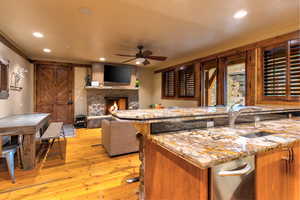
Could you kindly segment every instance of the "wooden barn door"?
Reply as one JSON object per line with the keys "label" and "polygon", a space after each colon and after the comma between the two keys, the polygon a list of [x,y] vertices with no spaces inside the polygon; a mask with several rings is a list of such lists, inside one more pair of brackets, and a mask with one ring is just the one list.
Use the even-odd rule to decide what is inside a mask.
{"label": "wooden barn door", "polygon": [[51,113],[51,121],[56,122],[63,122],[66,124],[72,124],[74,115],[73,95],[74,81],[74,72],[73,67],[66,66],[61,65],[43,64],[37,64],[35,73],[36,79],[36,112]]}

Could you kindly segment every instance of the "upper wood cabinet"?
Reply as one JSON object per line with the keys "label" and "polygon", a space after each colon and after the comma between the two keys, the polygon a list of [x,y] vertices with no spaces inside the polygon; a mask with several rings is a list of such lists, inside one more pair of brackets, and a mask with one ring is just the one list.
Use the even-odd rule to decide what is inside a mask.
{"label": "upper wood cabinet", "polygon": [[9,71],[8,66],[9,66],[8,64],[4,64],[4,63],[0,61],[0,99],[7,99],[8,97],[9,83],[8,85],[9,77]]}

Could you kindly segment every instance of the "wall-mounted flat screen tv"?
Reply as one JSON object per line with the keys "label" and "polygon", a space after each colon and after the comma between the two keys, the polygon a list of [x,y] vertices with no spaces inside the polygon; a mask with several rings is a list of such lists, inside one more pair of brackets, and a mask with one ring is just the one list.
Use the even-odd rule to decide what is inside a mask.
{"label": "wall-mounted flat screen tv", "polygon": [[129,66],[123,66],[109,65],[105,65],[104,68],[104,82],[109,83],[117,83],[126,84],[130,84],[131,80],[131,78],[132,68]]}

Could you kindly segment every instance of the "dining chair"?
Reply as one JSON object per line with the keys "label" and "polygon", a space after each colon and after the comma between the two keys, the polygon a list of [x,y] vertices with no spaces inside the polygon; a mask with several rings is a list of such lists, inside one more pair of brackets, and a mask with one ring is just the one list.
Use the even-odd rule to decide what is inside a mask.
{"label": "dining chair", "polygon": [[[12,132],[1,132],[0,135],[0,158],[5,158],[6,160],[7,165],[10,177],[11,177],[12,183],[15,183],[16,181],[14,170],[14,164],[15,166],[14,160],[14,156],[17,151],[18,157],[18,161],[21,166],[22,161],[23,149],[22,142],[23,144],[23,137],[18,131],[14,131]],[[5,140],[2,139],[2,138],[7,136],[18,136],[18,143],[16,144],[11,144],[11,140],[8,142],[4,142]]]}

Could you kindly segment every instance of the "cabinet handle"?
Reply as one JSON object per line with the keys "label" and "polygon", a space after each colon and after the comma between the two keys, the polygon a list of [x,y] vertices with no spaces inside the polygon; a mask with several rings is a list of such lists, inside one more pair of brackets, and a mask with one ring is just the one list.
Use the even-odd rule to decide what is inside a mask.
{"label": "cabinet handle", "polygon": [[289,148],[285,148],[287,149],[283,149],[288,152],[288,155],[287,156],[283,156],[281,159],[285,162],[285,171],[288,175],[289,171],[289,168],[290,156],[291,158],[290,153],[290,149]]}
{"label": "cabinet handle", "polygon": [[295,161],[294,160],[294,152],[293,148],[289,149],[291,150],[291,162]]}

